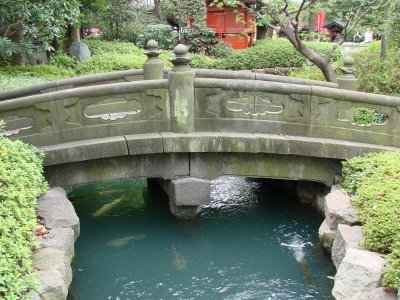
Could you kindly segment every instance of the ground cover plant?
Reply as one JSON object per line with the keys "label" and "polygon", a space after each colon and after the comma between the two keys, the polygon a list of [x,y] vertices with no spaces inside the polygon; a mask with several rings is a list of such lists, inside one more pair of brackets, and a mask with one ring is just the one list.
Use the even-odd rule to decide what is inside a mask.
{"label": "ground cover plant", "polygon": [[0,238],[0,299],[25,299],[24,295],[29,289],[40,290],[39,286],[32,268],[31,259],[32,250],[35,246],[35,240],[34,229],[37,223],[37,218],[35,209],[36,199],[48,188],[43,175],[43,157],[35,153],[35,148],[20,141],[11,141],[10,139],[0,136]]}
{"label": "ground cover plant", "polygon": [[365,156],[353,158],[343,163],[343,188],[353,196],[352,201],[357,209],[357,217],[361,221],[364,235],[364,247],[369,250],[386,254],[389,264],[383,279],[383,285],[397,289],[400,285],[400,172],[400,152],[381,152],[365,155]]}

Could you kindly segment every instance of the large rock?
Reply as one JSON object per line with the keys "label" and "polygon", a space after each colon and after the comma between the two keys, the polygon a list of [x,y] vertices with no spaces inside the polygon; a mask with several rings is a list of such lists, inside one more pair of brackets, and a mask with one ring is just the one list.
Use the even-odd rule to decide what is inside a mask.
{"label": "large rock", "polygon": [[61,274],[63,281],[68,288],[72,280],[72,270],[70,265],[70,261],[67,258],[62,250],[51,248],[43,248],[34,252],[32,256],[32,261],[33,267],[39,270],[44,272],[50,270],[54,270]]}
{"label": "large rock", "polygon": [[69,53],[69,54],[77,60],[79,61],[83,61],[90,58],[91,57],[91,53],[87,45],[88,44],[86,44],[82,42],[77,42],[79,43],[74,43],[70,46]]}
{"label": "large rock", "polygon": [[332,230],[328,225],[325,218],[319,229],[319,238],[322,244],[323,248],[329,252],[331,252],[334,240],[335,240],[336,234],[336,230]]}
{"label": "large rock", "polygon": [[73,229],[69,228],[55,228],[50,230],[47,234],[43,236],[43,239],[38,240],[39,244],[40,244],[41,248],[53,248],[58,249],[64,252],[67,258],[71,261],[74,255],[74,249],[75,235]]}
{"label": "large rock", "polygon": [[75,231],[75,240],[79,234],[80,228],[79,224],[79,220],[71,203],[66,196],[65,190],[59,187],[56,187],[51,189],[42,195],[39,199],[37,203],[37,215],[44,219],[45,225],[48,229],[61,228],[65,228],[70,227]]}
{"label": "large rock", "polygon": [[338,224],[358,225],[359,223],[355,216],[356,210],[351,204],[350,197],[340,190],[338,189],[332,189],[332,191],[326,196],[325,211],[326,222],[331,229],[336,230]]}
{"label": "large rock", "polygon": [[400,298],[398,298],[396,293],[395,290],[391,289],[392,290],[386,290],[385,288],[381,287],[380,288],[374,289],[369,296],[368,300],[396,300],[400,299]]}
{"label": "large rock", "polygon": [[42,288],[42,292],[41,297],[42,300],[66,300],[68,293],[68,288],[65,284],[63,280],[62,275],[57,270],[53,269],[51,270],[41,271],[37,272],[37,277],[39,281]]}
{"label": "large rock", "polygon": [[348,249],[352,248],[353,249],[359,249],[361,241],[363,240],[363,236],[361,226],[352,226],[341,224],[339,224],[337,228],[337,232],[332,248],[332,261],[337,269],[345,256]]}
{"label": "large rock", "polygon": [[317,194],[316,197],[316,198],[312,204],[312,205],[321,215],[325,216],[325,204],[326,200],[325,199],[325,195],[321,194]]}
{"label": "large rock", "polygon": [[332,294],[336,300],[367,300],[373,290],[379,287],[386,262],[386,260],[376,253],[355,249],[349,249],[338,269],[335,278],[335,282]]}

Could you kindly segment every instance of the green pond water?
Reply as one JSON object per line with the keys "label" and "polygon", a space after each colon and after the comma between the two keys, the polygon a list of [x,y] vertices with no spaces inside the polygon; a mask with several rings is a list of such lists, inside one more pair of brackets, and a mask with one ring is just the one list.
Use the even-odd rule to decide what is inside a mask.
{"label": "green pond water", "polygon": [[283,190],[271,187],[258,181],[236,177],[223,177],[212,182],[212,203],[204,208],[200,218],[190,221],[178,221],[170,217],[167,198],[160,189],[148,189],[145,179],[81,186],[70,191],[69,195],[81,220],[81,233],[76,245],[76,259],[74,265],[74,276],[70,291],[70,299],[247,299],[331,299],[331,292],[335,270],[328,255],[323,252],[318,239],[318,229],[322,220],[309,205],[301,204]]}

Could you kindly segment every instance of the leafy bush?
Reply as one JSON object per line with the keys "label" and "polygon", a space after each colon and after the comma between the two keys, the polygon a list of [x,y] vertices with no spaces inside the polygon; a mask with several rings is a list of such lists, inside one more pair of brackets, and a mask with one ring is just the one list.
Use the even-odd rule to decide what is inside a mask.
{"label": "leafy bush", "polygon": [[222,58],[224,57],[233,51],[233,50],[226,42],[222,40],[217,40],[219,41],[210,48],[212,49],[209,49],[208,54],[216,58]]}
{"label": "leafy bush", "polygon": [[322,72],[318,67],[312,66],[305,66],[299,70],[293,71],[290,72],[289,76],[292,77],[305,79],[316,80],[325,81],[325,78]]}
{"label": "leafy bush", "polygon": [[253,69],[257,69],[279,67],[300,67],[305,63],[306,59],[292,46],[288,40],[284,39],[279,39],[275,40],[264,40],[257,43],[255,47],[245,49],[237,51],[233,51],[227,55],[224,59],[220,60],[215,66],[219,69],[246,70]]}
{"label": "leafy bush", "polygon": [[[324,56],[327,56],[331,49],[331,48],[335,46],[336,45],[331,43],[325,42],[305,42],[306,45],[318,53]],[[342,58],[342,54],[341,49],[340,47],[335,47],[337,48],[333,51],[332,62],[334,62]]]}
{"label": "leafy bush", "polygon": [[1,217],[0,228],[0,299],[20,299],[30,289],[39,290],[40,288],[32,268],[31,259],[32,250],[35,246],[35,237],[33,232],[37,222],[37,218],[35,208],[36,200],[47,188],[47,184],[44,180],[42,162],[44,157],[35,155],[35,148],[20,141],[12,141],[4,137],[0,137],[0,213]]}
{"label": "leafy bush", "polygon": [[51,57],[50,64],[58,67],[67,68],[67,69],[74,68],[77,64],[76,60],[74,58],[63,53],[56,53]]}
{"label": "leafy bush", "polygon": [[120,54],[141,55],[142,51],[138,47],[131,43],[125,42],[114,42],[106,41],[96,37],[87,38],[82,41],[87,44],[93,56],[104,54]]}
{"label": "leafy bush", "polygon": [[50,80],[54,80],[73,77],[77,75],[74,70],[56,66],[50,65],[35,65],[33,66],[9,66],[0,68],[0,73],[4,73],[4,74],[16,76],[16,77],[21,76],[40,78]]}
{"label": "leafy bush", "polygon": [[89,59],[84,61],[77,65],[76,70],[76,74],[80,75],[91,74],[132,69],[139,69],[143,68],[143,65],[146,60],[146,56],[143,54],[139,55],[123,54],[116,55],[112,53],[108,54],[102,54],[96,55]]}
{"label": "leafy bush", "polygon": [[13,89],[29,85],[37,84],[42,83],[47,81],[46,79],[33,77],[25,76],[18,76],[18,77],[6,74],[1,74],[0,72],[0,81],[1,83],[0,88],[0,92],[6,90]]}
{"label": "leafy bush", "polygon": [[148,25],[145,29],[142,35],[139,36],[136,41],[136,45],[141,48],[145,48],[147,42],[152,39],[157,41],[159,45],[159,49],[168,50],[173,49],[177,42],[177,35],[173,31],[171,26],[162,24],[156,24],[154,25]]}
{"label": "leafy bush", "polygon": [[357,215],[363,226],[363,230],[365,238],[364,242],[364,246],[370,250],[388,254],[388,260],[390,264],[384,276],[383,283],[386,286],[396,288],[400,287],[400,210],[399,206],[400,200],[400,152],[381,152],[353,158],[343,163],[343,187],[354,196],[353,204],[357,207]]}
{"label": "leafy bush", "polygon": [[400,50],[389,49],[386,59],[380,59],[380,42],[374,42],[363,51],[354,54],[356,73],[356,75],[360,82],[360,90],[367,92],[398,96],[400,95],[400,86],[399,82],[400,78],[400,68],[395,66],[400,66]]}
{"label": "leafy bush", "polygon": [[211,58],[205,55],[199,54],[189,54],[192,58],[192,60],[190,64],[192,68],[212,69],[218,64],[219,60]]}

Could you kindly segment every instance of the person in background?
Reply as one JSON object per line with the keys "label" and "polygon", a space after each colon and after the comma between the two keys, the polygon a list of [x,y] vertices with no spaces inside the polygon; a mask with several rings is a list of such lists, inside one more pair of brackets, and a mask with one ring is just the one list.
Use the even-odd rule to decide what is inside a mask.
{"label": "person in background", "polygon": [[373,32],[369,29],[371,28],[367,27],[365,32],[364,35],[365,39],[364,40],[365,43],[368,43],[373,41]]}

